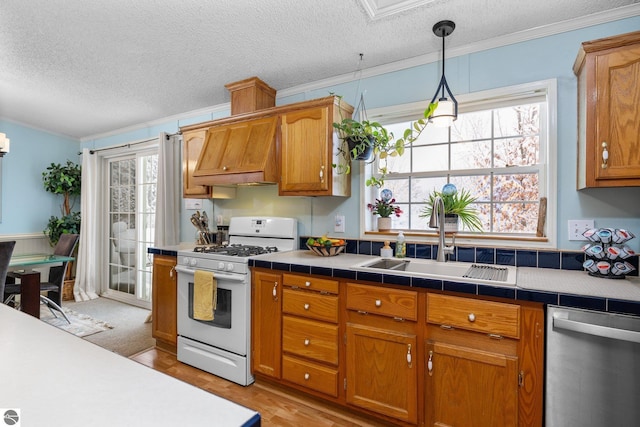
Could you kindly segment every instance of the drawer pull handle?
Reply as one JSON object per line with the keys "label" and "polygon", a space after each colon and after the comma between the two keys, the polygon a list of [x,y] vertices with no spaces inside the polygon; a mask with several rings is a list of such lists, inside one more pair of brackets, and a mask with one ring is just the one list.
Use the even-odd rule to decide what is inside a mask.
{"label": "drawer pull handle", "polygon": [[382,303],[382,301],[380,300],[376,300],[375,302],[375,306],[377,307],[381,307]]}
{"label": "drawer pull handle", "polygon": [[310,287],[311,286],[311,282],[310,281],[306,281],[305,284],[306,287]]}
{"label": "drawer pull handle", "polygon": [[310,306],[308,303],[305,303],[304,305],[304,309],[307,310],[309,310]]}
{"label": "drawer pull handle", "polygon": [[363,315],[368,315],[368,312],[361,310],[357,310],[357,313]]}
{"label": "drawer pull handle", "polygon": [[474,313],[470,313],[468,316],[468,320],[471,322],[475,322],[476,318]]}
{"label": "drawer pull handle", "polygon": [[304,379],[307,380],[311,379],[310,378],[310,374],[309,373],[305,373],[304,375]]}
{"label": "drawer pull handle", "polygon": [[304,341],[304,345],[307,346],[311,345],[310,344],[310,340],[309,339],[305,339]]}

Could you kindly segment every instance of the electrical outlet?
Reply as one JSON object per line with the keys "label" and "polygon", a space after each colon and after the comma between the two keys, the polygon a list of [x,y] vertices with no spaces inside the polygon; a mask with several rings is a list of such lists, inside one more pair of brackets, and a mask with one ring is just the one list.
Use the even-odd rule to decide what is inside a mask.
{"label": "electrical outlet", "polygon": [[334,228],[334,232],[344,233],[345,231],[345,216],[343,215],[336,215],[335,220]]}
{"label": "electrical outlet", "polygon": [[581,241],[587,240],[583,235],[584,232],[590,229],[594,228],[594,220],[568,220],[568,239]]}

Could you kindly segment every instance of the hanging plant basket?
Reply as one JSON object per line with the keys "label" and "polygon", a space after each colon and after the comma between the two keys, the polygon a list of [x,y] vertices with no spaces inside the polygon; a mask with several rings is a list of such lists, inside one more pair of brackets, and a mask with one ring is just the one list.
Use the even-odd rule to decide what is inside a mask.
{"label": "hanging plant basket", "polygon": [[[347,143],[350,155],[352,160],[356,160],[365,161],[370,159],[373,152],[373,147],[375,140],[373,135],[370,135],[367,137],[368,141],[365,141],[359,138],[353,137],[348,137],[345,139]],[[355,149],[355,156],[354,153],[354,148]]]}

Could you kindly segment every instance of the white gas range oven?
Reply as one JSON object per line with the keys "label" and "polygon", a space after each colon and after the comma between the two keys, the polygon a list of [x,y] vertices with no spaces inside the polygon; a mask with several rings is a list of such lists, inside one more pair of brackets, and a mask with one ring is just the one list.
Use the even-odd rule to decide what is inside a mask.
{"label": "white gas range oven", "polygon": [[[177,357],[180,361],[244,386],[255,382],[251,372],[250,350],[251,340],[251,282],[247,258],[278,251],[290,251],[298,248],[297,220],[292,218],[266,217],[232,217],[229,226],[229,243],[222,245],[200,246],[190,251],[178,251],[178,279],[177,316],[178,340]],[[217,301],[214,311],[214,320],[209,321],[195,320],[193,314],[194,284],[194,274],[196,270],[212,272],[216,280],[217,292]]]}

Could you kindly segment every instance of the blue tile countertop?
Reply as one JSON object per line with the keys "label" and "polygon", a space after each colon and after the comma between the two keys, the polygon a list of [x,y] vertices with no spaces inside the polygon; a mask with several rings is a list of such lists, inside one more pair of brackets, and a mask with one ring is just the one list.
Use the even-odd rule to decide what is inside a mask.
{"label": "blue tile countertop", "polygon": [[342,254],[332,257],[320,257],[307,250],[260,255],[249,259],[249,265],[288,272],[321,275],[340,279],[359,280],[421,288],[459,292],[477,295],[492,296],[524,301],[530,301],[556,305],[635,315],[640,316],[640,278],[636,276],[620,280],[591,277],[585,271],[563,270],[549,268],[517,267],[516,286],[505,286],[474,283],[472,278],[468,282],[434,279],[423,277],[409,277],[386,270],[382,273],[374,273],[353,270],[354,265],[376,258],[370,255]]}

